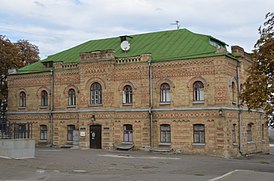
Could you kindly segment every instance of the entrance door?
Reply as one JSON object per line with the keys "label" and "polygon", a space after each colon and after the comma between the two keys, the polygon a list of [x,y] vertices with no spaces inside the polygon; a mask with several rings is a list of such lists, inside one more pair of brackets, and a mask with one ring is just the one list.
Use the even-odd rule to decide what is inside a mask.
{"label": "entrance door", "polygon": [[101,125],[91,125],[90,128],[90,148],[102,149],[101,148]]}

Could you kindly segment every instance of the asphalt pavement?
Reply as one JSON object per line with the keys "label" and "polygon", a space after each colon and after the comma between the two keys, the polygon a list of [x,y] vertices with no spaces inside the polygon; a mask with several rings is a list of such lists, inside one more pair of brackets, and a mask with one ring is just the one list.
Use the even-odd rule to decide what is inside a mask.
{"label": "asphalt pavement", "polygon": [[91,149],[84,150],[78,149],[42,148],[36,148],[36,157],[32,159],[25,159],[21,160],[0,158],[0,180],[28,180],[32,181],[36,180],[55,181],[75,181],[73,180],[82,181],[88,180],[101,181],[174,181],[188,180],[192,181],[201,180],[219,180],[223,181],[240,180],[246,180],[251,181],[255,180],[266,181],[273,181],[274,175],[274,147],[271,147],[271,154],[257,154],[239,158],[229,159],[203,155],[194,155],[167,153],[157,153],[141,151],[126,151]]}

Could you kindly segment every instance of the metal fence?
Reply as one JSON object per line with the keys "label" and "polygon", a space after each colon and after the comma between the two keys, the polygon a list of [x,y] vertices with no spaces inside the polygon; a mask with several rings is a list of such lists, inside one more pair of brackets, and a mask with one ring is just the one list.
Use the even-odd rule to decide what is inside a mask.
{"label": "metal fence", "polygon": [[2,121],[1,123],[0,138],[1,139],[25,139],[32,138],[32,123],[19,123],[6,121]]}

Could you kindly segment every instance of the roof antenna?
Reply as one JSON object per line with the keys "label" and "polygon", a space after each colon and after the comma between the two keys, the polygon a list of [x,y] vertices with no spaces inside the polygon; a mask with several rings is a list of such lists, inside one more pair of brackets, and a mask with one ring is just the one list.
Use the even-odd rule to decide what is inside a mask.
{"label": "roof antenna", "polygon": [[180,23],[177,19],[175,22],[176,23],[171,23],[171,25],[176,25],[177,27],[177,31],[180,27]]}

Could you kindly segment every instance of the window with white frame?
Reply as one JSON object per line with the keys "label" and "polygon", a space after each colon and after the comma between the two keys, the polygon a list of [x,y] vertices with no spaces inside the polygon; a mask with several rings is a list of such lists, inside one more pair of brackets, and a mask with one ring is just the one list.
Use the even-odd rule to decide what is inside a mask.
{"label": "window with white frame", "polygon": [[70,89],[68,92],[68,105],[71,106],[75,106],[76,104],[76,97],[75,90],[74,89]]}
{"label": "window with white frame", "polygon": [[132,87],[130,85],[126,85],[123,89],[123,104],[132,104],[133,100],[132,102]]}
{"label": "window with white frame", "polygon": [[193,139],[194,143],[205,143],[205,128],[204,124],[194,124],[193,129]]}
{"label": "window with white frame", "polygon": [[170,125],[168,124],[164,124],[160,125],[160,142],[163,143],[171,143],[171,132]]}
{"label": "window with white frame", "polygon": [[196,81],[193,85],[193,101],[204,101],[204,86],[202,82],[200,81]]}
{"label": "window with white frame", "polygon": [[102,89],[101,84],[100,84],[97,82],[96,82],[92,84],[91,87],[91,104],[94,105],[98,105],[102,104]]}
{"label": "window with white frame", "polygon": [[47,140],[47,125],[40,125],[40,140]]}
{"label": "window with white frame", "polygon": [[23,91],[21,91],[19,95],[19,107],[26,107],[26,93]]}
{"label": "window with white frame", "polygon": [[126,142],[133,142],[133,129],[131,124],[126,124],[123,126],[124,136],[123,141]]}
{"label": "window with white frame", "polygon": [[160,89],[160,102],[163,103],[167,103],[171,101],[170,91],[170,87],[169,84],[165,83],[162,83],[164,84],[161,84]]}

